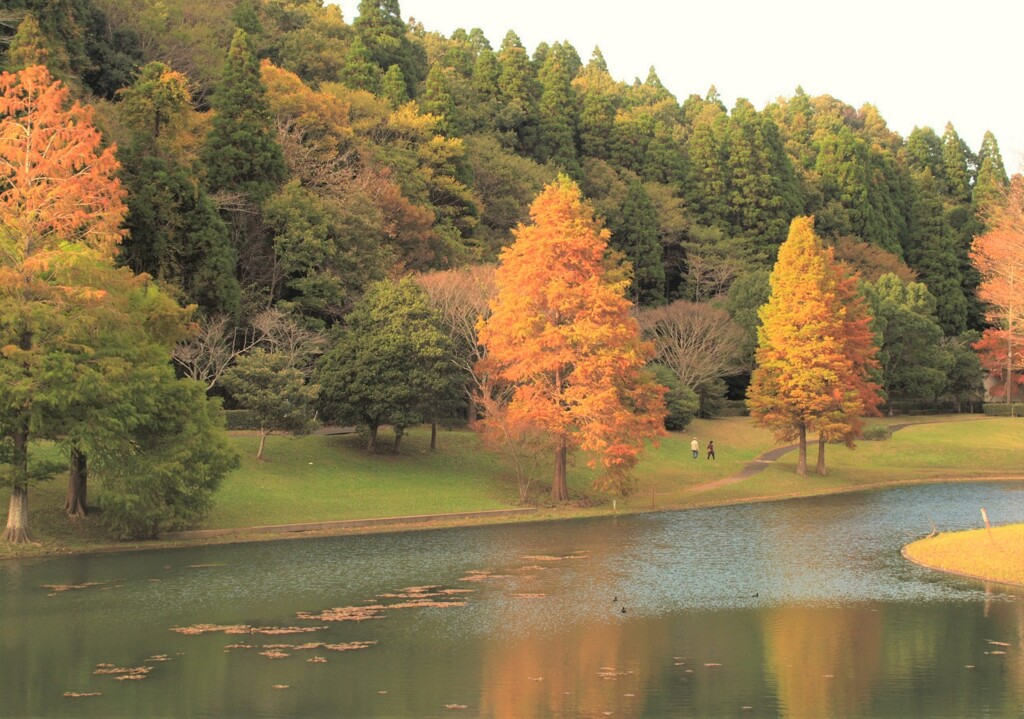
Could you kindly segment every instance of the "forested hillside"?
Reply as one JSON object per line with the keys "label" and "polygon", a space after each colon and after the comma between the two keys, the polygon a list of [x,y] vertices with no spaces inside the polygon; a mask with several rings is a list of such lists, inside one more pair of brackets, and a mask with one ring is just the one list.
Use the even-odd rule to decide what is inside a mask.
{"label": "forested hillside", "polygon": [[393,427],[395,451],[409,426],[440,421],[466,417],[516,468],[521,501],[529,501],[530,469],[545,452],[555,460],[552,501],[565,501],[567,454],[580,449],[605,471],[596,488],[626,494],[634,484],[630,472],[648,439],[746,396],[755,418],[785,440],[817,431],[821,473],[826,442],[851,442],[863,432],[862,416],[919,402],[958,409],[981,399],[983,366],[993,380],[989,391],[1010,400],[1024,383],[1020,277],[1024,276],[1024,179],[1008,179],[995,137],[987,133],[975,151],[953,128],[916,128],[906,139],[889,129],[877,109],[801,91],[759,109],[743,99],[728,109],[714,90],[678,99],[651,69],[644,79],[617,81],[597,47],[587,57],[557,37],[529,51],[512,31],[499,41],[474,29],[445,36],[402,18],[398,0],[361,0],[355,19],[321,0],[8,0],[0,14],[0,483],[12,489],[5,540],[28,542],[28,484],[69,469],[67,513],[87,513],[87,475],[98,480],[102,521],[118,536],[143,536],[194,523],[237,458],[224,440],[219,402],[249,411],[245,426],[260,430],[259,459],[271,432],[308,432],[318,421],[360,426],[374,451],[379,426]]}

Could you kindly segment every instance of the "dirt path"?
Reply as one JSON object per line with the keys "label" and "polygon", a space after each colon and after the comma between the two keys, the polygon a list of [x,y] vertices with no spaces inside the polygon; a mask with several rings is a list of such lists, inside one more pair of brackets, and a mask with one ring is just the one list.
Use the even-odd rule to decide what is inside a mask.
{"label": "dirt path", "polygon": [[[688,488],[686,492],[699,492],[712,490],[721,487],[739,483],[759,473],[772,463],[791,451],[798,449],[799,444],[791,444],[766,451],[747,464],[737,473],[731,476],[697,485]],[[895,432],[907,427],[939,423],[933,419],[919,422],[911,422],[889,425],[890,432]],[[982,418],[963,421],[980,421]]]}

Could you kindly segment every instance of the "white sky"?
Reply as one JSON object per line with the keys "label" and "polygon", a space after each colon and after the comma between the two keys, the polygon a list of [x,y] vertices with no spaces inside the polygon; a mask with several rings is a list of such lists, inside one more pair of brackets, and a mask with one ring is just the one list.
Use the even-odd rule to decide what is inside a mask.
{"label": "white sky", "polygon": [[[1020,37],[1024,24],[1024,0],[781,0],[513,0],[400,0],[403,18],[420,20],[427,30],[449,35],[457,28],[481,28],[495,50],[508,30],[515,30],[531,54],[539,42],[570,41],[586,63],[595,45],[600,47],[614,79],[645,78],[651,65],[680,102],[693,92],[703,96],[713,83],[730,109],[738,97],[748,98],[758,109],[778,96],[790,97],[799,84],[810,95],[829,94],[857,108],[868,101],[878,108],[890,128],[906,137],[915,126],[930,126],[941,136],[947,121],[952,121],[959,135],[976,153],[986,130],[994,132],[1009,173],[1018,172],[1024,162],[1024,93],[1017,89],[1022,71]],[[331,0],[340,5],[347,23],[355,20],[358,0]]]}

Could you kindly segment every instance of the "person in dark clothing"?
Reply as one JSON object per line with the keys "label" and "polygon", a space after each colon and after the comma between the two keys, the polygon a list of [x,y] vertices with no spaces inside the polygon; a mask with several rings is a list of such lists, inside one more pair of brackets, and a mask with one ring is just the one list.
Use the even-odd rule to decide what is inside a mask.
{"label": "person in dark clothing", "polygon": [[707,447],[707,459],[715,459],[715,453],[713,441],[709,441]]}

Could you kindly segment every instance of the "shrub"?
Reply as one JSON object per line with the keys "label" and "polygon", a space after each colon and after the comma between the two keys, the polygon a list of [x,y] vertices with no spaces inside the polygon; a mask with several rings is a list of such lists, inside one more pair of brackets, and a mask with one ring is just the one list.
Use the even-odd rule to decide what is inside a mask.
{"label": "shrub", "polygon": [[988,416],[1005,417],[1013,416],[1014,417],[1020,417],[1024,416],[1024,403],[1017,402],[1008,404],[1003,402],[1001,403],[984,403],[983,408],[984,414]]}
{"label": "shrub", "polygon": [[863,439],[871,441],[881,441],[888,440],[892,435],[892,431],[889,427],[882,425],[874,425],[872,426],[866,427],[863,433]]}

